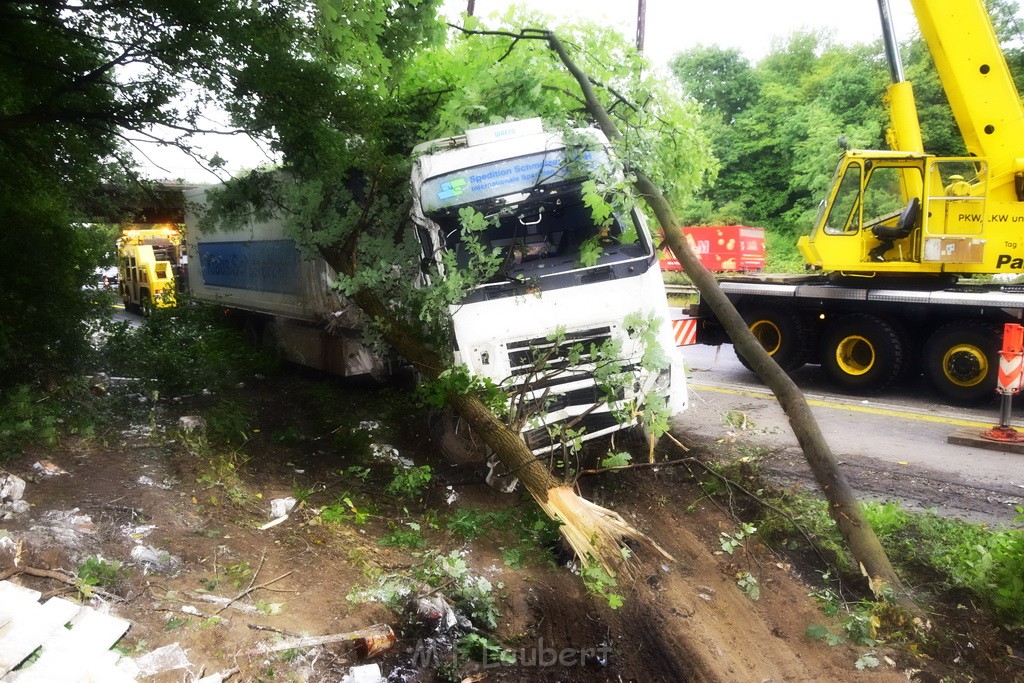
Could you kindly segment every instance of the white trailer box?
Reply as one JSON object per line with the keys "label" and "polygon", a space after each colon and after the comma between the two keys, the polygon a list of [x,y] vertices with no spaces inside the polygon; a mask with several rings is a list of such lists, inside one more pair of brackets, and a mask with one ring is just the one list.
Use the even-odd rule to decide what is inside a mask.
{"label": "white trailer box", "polygon": [[207,193],[217,186],[199,186],[186,191],[186,237],[190,291],[195,299],[228,308],[241,317],[248,337],[280,353],[285,360],[344,376],[371,374],[379,377],[385,368],[383,362],[363,346],[360,340],[360,316],[357,307],[331,287],[337,274],[321,257],[305,258],[279,220],[249,221],[242,229],[204,231],[199,221],[207,201]]}

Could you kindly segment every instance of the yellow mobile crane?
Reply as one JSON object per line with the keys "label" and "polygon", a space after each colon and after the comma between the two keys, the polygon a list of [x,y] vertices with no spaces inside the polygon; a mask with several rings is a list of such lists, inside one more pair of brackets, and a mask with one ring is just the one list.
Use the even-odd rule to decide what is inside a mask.
{"label": "yellow mobile crane", "polygon": [[[1024,318],[1024,289],[964,284],[958,278],[975,274],[1024,273],[1024,110],[982,0],[910,0],[968,151],[967,157],[936,157],[925,152],[911,86],[904,78],[887,0],[878,0],[892,82],[888,92],[891,121],[887,151],[849,150],[843,153],[811,234],[797,243],[804,260],[821,275],[770,282],[722,282],[724,288],[765,348],[787,371],[816,361],[842,386],[876,392],[900,377],[924,372],[938,390],[953,402],[970,402],[994,395],[999,340],[1003,324]],[[726,340],[718,322],[702,306],[698,342],[721,343]]]}

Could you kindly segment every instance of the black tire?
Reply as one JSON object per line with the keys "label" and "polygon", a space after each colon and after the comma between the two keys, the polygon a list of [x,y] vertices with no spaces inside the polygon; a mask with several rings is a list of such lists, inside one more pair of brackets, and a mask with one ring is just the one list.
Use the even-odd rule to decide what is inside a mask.
{"label": "black tire", "polygon": [[994,398],[997,381],[1001,340],[1000,330],[989,323],[978,320],[965,320],[948,324],[935,331],[926,342],[923,355],[924,371],[930,382],[951,401],[962,404],[971,404]]}
{"label": "black tire", "polygon": [[[787,306],[756,308],[742,311],[741,315],[751,331],[768,353],[784,371],[791,372],[803,366],[809,359],[813,345],[813,334],[812,329],[803,316]],[[751,365],[737,349],[737,355],[741,363],[748,369],[752,370]]]}
{"label": "black tire", "polygon": [[901,338],[894,326],[884,319],[877,316],[865,314],[852,314],[835,319],[826,329],[822,337],[821,350],[821,363],[827,374],[846,388],[859,393],[875,393],[884,389],[900,375],[904,361],[904,350]]}
{"label": "black tire", "polygon": [[428,428],[432,442],[444,460],[450,464],[459,465],[481,463],[485,462],[489,455],[489,448],[469,428],[465,422],[449,408],[431,410],[428,416]]}
{"label": "black tire", "polygon": [[262,321],[254,316],[250,315],[245,318],[242,328],[242,335],[245,342],[250,348],[261,348],[263,329]]}

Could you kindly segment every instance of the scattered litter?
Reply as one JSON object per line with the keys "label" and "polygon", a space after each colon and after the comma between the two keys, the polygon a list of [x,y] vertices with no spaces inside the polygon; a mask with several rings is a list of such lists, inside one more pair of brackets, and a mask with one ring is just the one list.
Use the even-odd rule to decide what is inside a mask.
{"label": "scattered litter", "polygon": [[153,573],[166,573],[174,570],[179,566],[180,561],[168,552],[159,550],[151,546],[136,545],[131,552],[131,557],[134,562],[142,567],[144,574]]}
{"label": "scattered litter", "polygon": [[178,669],[187,669],[192,666],[185,651],[179,643],[174,643],[149,652],[133,661],[139,669],[140,674],[144,676],[153,676],[162,672]]}
{"label": "scattered litter", "polygon": [[457,500],[457,495],[452,486],[447,486],[446,488],[447,492],[445,500],[448,505],[450,505]]}
{"label": "scattered litter", "polygon": [[243,382],[239,382],[235,385],[235,389],[239,389],[240,390],[245,388],[245,383]]}
{"label": "scattered litter", "polygon": [[178,418],[178,426],[181,431],[185,433],[191,433],[197,431],[204,431],[206,427],[206,422],[203,417],[194,415],[185,415]]}
{"label": "scattered litter", "polygon": [[200,617],[205,616],[199,609],[194,606],[190,605],[183,605],[180,609],[181,612],[187,614]]}
{"label": "scattered litter", "polygon": [[22,499],[27,483],[22,479],[12,474],[0,471],[0,521],[11,519],[16,514],[28,512],[30,508],[29,503]]}
{"label": "scattered litter", "polygon": [[194,683],[222,683],[237,674],[241,671],[237,668],[233,668],[205,676]]}
{"label": "scattered litter", "polygon": [[24,500],[15,500],[6,503],[0,504],[0,521],[5,521],[13,518],[15,514],[22,514],[28,512],[30,508],[30,504]]}
{"label": "scattered litter", "polygon": [[95,526],[90,516],[81,514],[79,508],[74,508],[69,510],[52,510],[44,512],[36,523],[31,526],[29,534],[46,537],[40,544],[45,545],[47,540],[53,540],[66,547],[78,547],[82,543],[84,535],[92,535],[95,530]]}
{"label": "scattered litter", "polygon": [[361,630],[324,636],[311,636],[288,639],[264,646],[258,650],[262,653],[268,653],[294,649],[301,649],[341,642],[350,642],[354,645],[357,656],[362,659],[373,658],[392,649],[396,640],[394,632],[388,624],[377,624]]}
{"label": "scattered litter", "polygon": [[235,602],[229,598],[208,594],[195,594],[190,596],[191,599],[212,603],[248,614],[255,615],[262,615],[265,614],[255,607],[244,603]]}
{"label": "scattered litter", "polygon": [[259,530],[267,530],[276,526],[282,523],[288,519],[288,515],[283,515],[259,527]]}
{"label": "scattered litter", "polygon": [[386,680],[382,676],[379,665],[375,664],[370,664],[352,667],[346,675],[341,679],[341,683],[381,683]]}
{"label": "scattered litter", "polygon": [[272,518],[279,518],[288,514],[297,504],[297,500],[293,497],[284,497],[286,498],[273,499],[271,502],[270,513]]}
{"label": "scattered litter", "polygon": [[375,443],[371,445],[371,454],[376,459],[391,462],[399,465],[405,469],[409,469],[414,466],[414,462],[407,458],[401,456],[397,448],[388,444]]}
{"label": "scattered litter", "polygon": [[26,482],[22,479],[12,474],[6,472],[0,471],[0,502],[7,501],[16,501],[22,499],[26,486]]}
{"label": "scattered litter", "polygon": [[134,541],[139,542],[157,528],[156,525],[151,524],[147,525],[132,525],[128,524],[121,527],[123,535]]}
{"label": "scattered litter", "polygon": [[435,631],[442,632],[447,631],[459,624],[459,620],[453,608],[441,594],[420,598],[416,601],[416,614],[420,620],[432,626]]}
{"label": "scattered litter", "polygon": [[163,483],[159,483],[154,480],[148,476],[143,475],[138,478],[137,482],[142,485],[148,486],[156,488],[163,490],[170,490],[171,486],[167,484]]}
{"label": "scattered litter", "polygon": [[33,466],[33,468],[40,471],[40,473],[46,476],[56,476],[68,474],[67,471],[61,468],[55,464],[47,460],[38,460]]}
{"label": "scattered litter", "polygon": [[360,430],[369,431],[374,431],[380,429],[380,422],[375,420],[365,420],[360,422],[358,426]]}

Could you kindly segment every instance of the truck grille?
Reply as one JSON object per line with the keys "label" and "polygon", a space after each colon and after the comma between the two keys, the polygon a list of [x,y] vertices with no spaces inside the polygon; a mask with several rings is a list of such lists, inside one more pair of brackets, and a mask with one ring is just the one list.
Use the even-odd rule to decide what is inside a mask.
{"label": "truck grille", "polygon": [[[611,338],[611,328],[607,326],[567,333],[556,349],[555,344],[546,338],[537,338],[517,341],[507,344],[509,363],[513,377],[521,377],[532,373],[539,360],[548,356],[543,368],[545,373],[555,369],[569,369],[569,357],[572,347],[578,344],[582,346],[582,352],[580,356],[580,364],[586,364],[592,362],[591,347],[595,345],[599,347]],[[574,378],[570,377],[561,381],[573,381]],[[566,374],[578,374],[570,369]]]}
{"label": "truck grille", "polygon": [[[565,420],[543,427],[536,428],[523,432],[523,438],[531,452],[546,448],[553,445],[549,429],[571,424],[577,418],[571,417]],[[610,412],[595,412],[588,415],[580,420],[571,428],[575,430],[585,429],[587,434],[594,434],[602,430],[616,426],[618,422]],[[555,429],[556,435],[559,430]]]}

